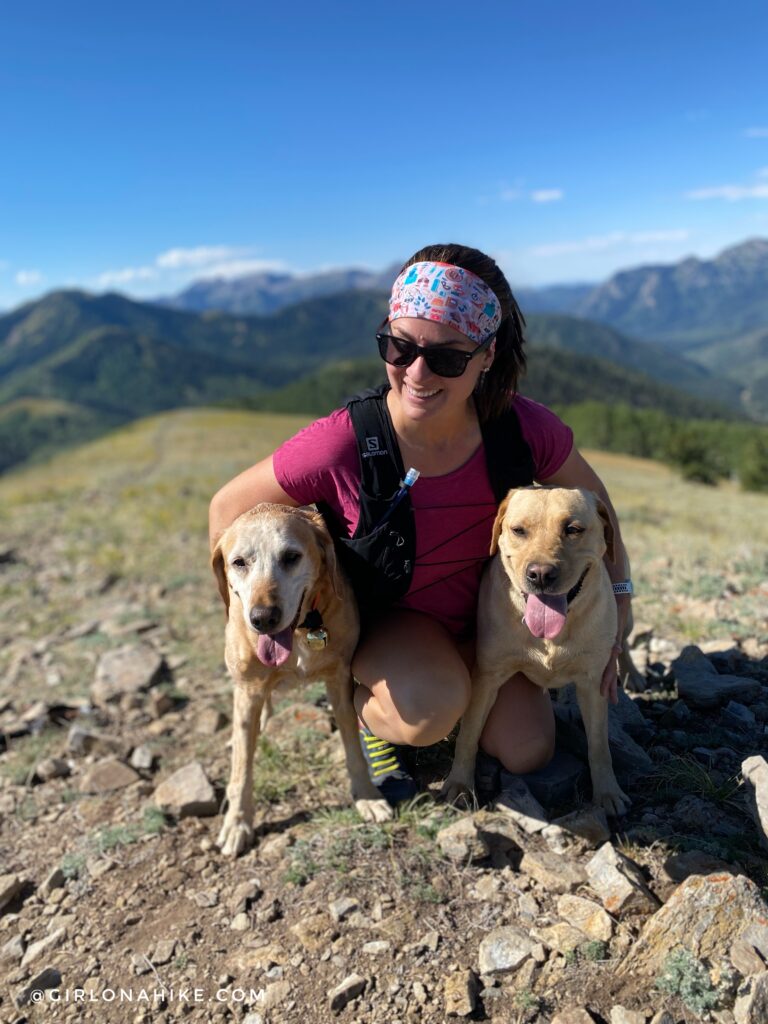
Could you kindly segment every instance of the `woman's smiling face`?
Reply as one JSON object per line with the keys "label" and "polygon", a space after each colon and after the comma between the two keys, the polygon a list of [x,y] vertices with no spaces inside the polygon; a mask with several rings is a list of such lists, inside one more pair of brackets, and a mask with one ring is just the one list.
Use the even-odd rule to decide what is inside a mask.
{"label": "woman's smiling face", "polygon": [[[469,361],[462,376],[451,378],[442,377],[430,370],[424,358],[420,355],[406,368],[386,364],[387,374],[394,396],[404,415],[410,418],[421,419],[439,413],[463,410],[475,389],[482,370],[490,366],[493,359],[492,352],[486,351]],[[449,347],[467,353],[475,352],[477,344],[455,329],[445,324],[420,318],[401,317],[390,322],[386,328],[389,333],[428,348]]]}

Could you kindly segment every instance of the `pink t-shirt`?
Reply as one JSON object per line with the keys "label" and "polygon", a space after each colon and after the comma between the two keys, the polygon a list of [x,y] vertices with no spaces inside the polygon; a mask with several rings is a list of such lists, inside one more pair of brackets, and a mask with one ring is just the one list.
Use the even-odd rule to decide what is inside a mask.
{"label": "pink t-shirt", "polygon": [[[398,605],[431,614],[455,634],[465,633],[474,623],[480,577],[487,558],[497,506],[488,475],[482,445],[462,466],[447,474],[435,477],[420,476],[410,492],[416,527],[416,555],[411,586]],[[284,443],[274,452],[273,465],[278,484],[296,501],[303,505],[321,501],[328,503],[351,537],[357,527],[360,474],[359,454],[353,426],[345,408],[317,420]],[[555,474],[567,458],[573,446],[573,432],[553,412],[533,400],[517,395],[513,401],[524,439],[532,452],[535,480],[542,481]]]}

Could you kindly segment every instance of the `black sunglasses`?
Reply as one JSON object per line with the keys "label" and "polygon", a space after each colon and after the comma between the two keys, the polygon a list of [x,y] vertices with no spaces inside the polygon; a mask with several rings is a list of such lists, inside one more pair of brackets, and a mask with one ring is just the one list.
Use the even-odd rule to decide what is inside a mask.
{"label": "black sunglasses", "polygon": [[377,332],[376,337],[381,358],[390,365],[401,367],[410,366],[418,356],[422,356],[431,372],[441,377],[452,378],[461,376],[465,371],[470,361],[487,346],[494,336],[492,335],[485,339],[470,353],[448,347],[424,347],[402,338],[387,333]]}

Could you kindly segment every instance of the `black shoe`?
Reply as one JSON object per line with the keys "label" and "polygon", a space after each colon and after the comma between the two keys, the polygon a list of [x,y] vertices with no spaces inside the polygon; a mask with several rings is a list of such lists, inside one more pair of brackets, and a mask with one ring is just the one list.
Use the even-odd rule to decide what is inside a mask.
{"label": "black shoe", "polygon": [[403,748],[399,748],[387,741],[374,736],[368,729],[360,729],[360,740],[362,749],[368,768],[371,780],[392,807],[414,797],[418,792],[418,785],[403,765],[402,760]]}

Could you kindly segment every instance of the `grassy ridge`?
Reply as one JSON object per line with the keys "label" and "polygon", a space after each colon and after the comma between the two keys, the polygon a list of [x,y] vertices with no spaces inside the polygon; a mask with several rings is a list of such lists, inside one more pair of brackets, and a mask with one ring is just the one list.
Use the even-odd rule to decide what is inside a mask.
{"label": "grassy ridge", "polygon": [[[267,454],[309,420],[305,417],[205,409],[179,411],[139,421],[72,452],[61,453],[45,467],[30,467],[10,473],[0,480],[0,534],[34,570],[39,557],[42,571],[61,563],[61,571],[48,574],[48,602],[31,602],[16,590],[11,573],[0,574],[0,597],[16,600],[31,641],[80,622],[84,611],[72,597],[74,581],[88,589],[109,573],[136,584],[137,599],[155,586],[174,591],[170,627],[181,643],[186,637],[212,672],[220,665],[220,606],[208,565],[207,508],[211,496],[223,483]],[[768,496],[741,493],[731,482],[708,488],[683,481],[673,470],[648,460],[586,450],[587,456],[605,482],[617,508],[631,556],[638,595],[635,604],[637,618],[659,627],[663,634],[691,638],[760,634],[764,627],[764,594],[760,589],[768,573]],[[35,539],[40,522],[54,542],[41,550]],[[734,585],[724,600],[728,581]]]}

